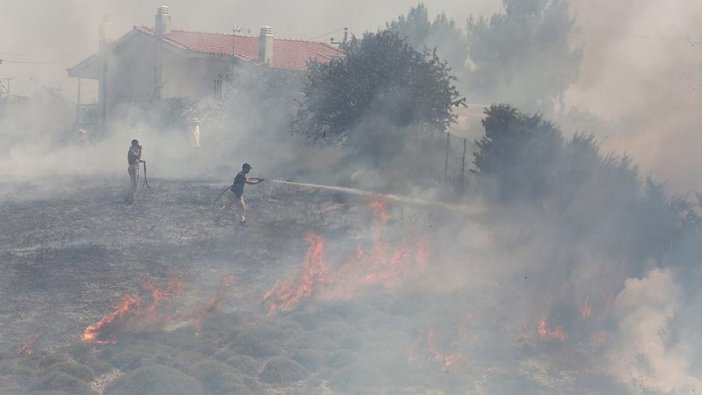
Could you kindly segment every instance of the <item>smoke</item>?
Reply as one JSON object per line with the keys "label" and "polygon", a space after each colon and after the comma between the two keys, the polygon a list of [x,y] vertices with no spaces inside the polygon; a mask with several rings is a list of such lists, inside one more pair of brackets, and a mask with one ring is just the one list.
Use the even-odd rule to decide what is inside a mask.
{"label": "smoke", "polygon": [[[669,206],[642,199],[644,185],[613,174],[631,169],[598,158],[598,166],[581,170],[587,175],[585,182],[561,183],[539,205],[521,198],[508,203],[495,201],[491,178],[470,178],[464,211],[448,206],[414,206],[405,201],[390,202],[385,241],[415,243],[407,234],[427,237],[428,270],[388,288],[368,286],[357,296],[342,300],[318,300],[313,292],[296,310],[268,318],[259,313],[261,299],[239,305],[256,318],[235,318],[213,331],[233,326],[231,333],[216,335],[239,353],[262,352],[261,361],[268,363],[272,355],[294,356],[306,368],[331,378],[337,389],[440,388],[455,392],[470,384],[475,393],[683,393],[698,389],[702,378],[702,354],[697,332],[702,301],[697,293],[684,286],[684,276],[698,268],[700,255],[692,253],[678,270],[670,262],[677,246],[660,235],[669,229],[668,218],[643,215]],[[363,119],[355,133],[367,143],[356,156],[345,156],[334,148],[310,147],[297,136],[287,135],[287,122],[294,111],[295,89],[286,90],[284,95],[267,95],[264,88],[277,83],[253,69],[232,76],[238,83],[222,102],[204,102],[177,110],[168,127],[157,121],[158,116],[135,108],[123,109],[128,116],[116,119],[111,136],[95,136],[92,146],[79,145],[73,132],[60,126],[70,124],[72,104],[45,93],[16,104],[0,118],[1,170],[3,181],[55,176],[97,175],[126,182],[126,147],[133,137],[142,142],[150,176],[160,179],[208,178],[218,180],[230,177],[244,160],[253,164],[256,175],[309,182],[344,183],[376,190],[398,190],[422,198],[439,196],[436,168],[443,168],[443,156],[431,156],[444,139],[422,145],[420,138],[378,146],[366,139],[378,130],[387,131],[390,140],[409,132],[375,119]],[[568,92],[567,101],[605,119],[614,134],[605,135],[605,148],[628,153],[680,191],[700,187],[691,170],[699,166],[694,130],[702,124],[694,104],[699,102],[695,66],[698,53],[685,38],[700,33],[692,22],[702,11],[695,3],[632,1],[624,2],[573,2],[585,50],[579,83]],[[262,230],[218,239],[227,258],[244,267],[269,260],[281,264],[250,275],[252,287],[272,286],[303,262],[303,253],[283,243],[310,230],[329,234],[329,263],[344,267],[336,258],[351,255],[372,238],[369,202],[330,192],[300,192],[299,185],[274,185],[255,196]],[[412,5],[398,2],[326,4],[265,1],[254,8],[216,2],[195,7],[184,1],[171,3],[175,27],[228,31],[232,24],[271,25],[283,36],[313,37],[347,24],[373,30]],[[66,47],[67,35],[51,36],[52,45],[33,35],[30,45],[77,49],[87,55],[95,45],[91,34],[104,12],[111,12],[117,31],[127,31],[132,24],[150,24],[156,2],[86,3],[76,0],[47,6],[57,14],[65,13],[79,39]],[[210,247],[218,243],[206,240],[187,253],[203,261],[185,265],[211,285]],[[211,231],[201,212],[187,213],[170,226],[189,229],[195,217],[199,234]],[[202,147],[192,147],[187,127],[192,116],[201,120]],[[170,185],[169,203],[184,201],[190,189]],[[435,3],[453,17],[467,11],[456,2]],[[26,33],[19,25],[0,23],[5,35],[18,37]],[[564,162],[542,163],[551,175],[563,170]],[[17,3],[21,19],[32,19],[31,7]],[[362,261],[349,277],[365,281]],[[207,190],[196,196],[201,210],[210,197]],[[169,341],[179,344],[193,342],[191,337],[179,335]],[[304,358],[317,352],[323,355],[323,362]],[[344,18],[329,18],[331,6]],[[55,20],[42,26],[61,31]],[[382,169],[371,161],[387,160]]]}
{"label": "smoke", "polygon": [[693,391],[700,386],[699,378],[691,375],[689,350],[685,347],[686,339],[680,339],[676,342],[672,340],[673,329],[670,324],[674,317],[680,310],[682,303],[682,293],[670,270],[657,269],[648,273],[646,277],[627,279],[624,288],[615,300],[614,311],[617,318],[618,331],[616,335],[615,347],[610,350],[608,359],[614,373],[623,380],[634,387],[647,388],[655,391],[680,393]]}
{"label": "smoke", "polygon": [[[13,12],[4,12],[0,17],[0,59],[5,59],[0,77],[13,77],[12,92],[25,96],[44,85],[60,90],[63,95],[75,99],[76,95],[75,82],[67,78],[65,70],[98,50],[98,28],[105,15],[109,15],[112,23],[111,36],[116,38],[130,31],[134,25],[153,26],[156,8],[164,4],[171,7],[174,29],[228,33],[237,25],[245,33],[257,34],[261,26],[273,26],[275,35],[282,38],[328,40],[333,37],[340,41],[344,26],[359,35],[367,30],[374,31],[396,16],[404,12],[417,2],[409,0],[393,0],[380,4],[367,0],[334,4],[319,0],[311,0],[293,3],[280,0],[269,0],[253,5],[242,0],[226,2],[210,0],[196,4],[186,0],[174,0],[169,2],[130,0],[125,1],[103,0],[58,0],[53,2],[1,0],[0,7]],[[437,7],[459,15],[488,12],[498,7],[495,0],[483,0],[471,3],[469,7],[455,0],[434,1]],[[83,100],[89,102],[96,98],[96,90],[83,93]]]}
{"label": "smoke", "polygon": [[[695,131],[702,122],[696,109],[700,99],[702,33],[697,23],[702,11],[696,1],[661,2],[630,0],[613,3],[605,1],[573,1],[570,7],[578,22],[578,31],[573,42],[584,45],[584,57],[578,81],[567,93],[566,103],[609,121],[608,127],[590,124],[577,125],[600,136],[609,151],[631,153],[646,172],[668,182],[672,190],[683,192],[700,188],[699,181],[692,175],[699,166],[694,149],[700,142]],[[72,102],[76,97],[75,81],[68,80],[65,70],[97,50],[97,31],[104,14],[110,14],[113,25],[113,36],[120,36],[136,24],[152,25],[154,10],[162,2],[62,0],[39,5],[35,2],[18,2],[2,0],[4,8],[13,10],[1,15],[0,56],[3,60],[1,77],[14,77],[11,83],[13,93],[26,95],[42,86],[55,87]],[[415,2],[398,0],[376,4],[362,1],[332,5],[317,1],[291,3],[272,0],[254,7],[240,2],[210,2],[194,6],[185,1],[170,2],[175,28],[228,32],[236,25],[256,32],[260,26],[271,24],[279,37],[327,40],[330,36],[340,37],[342,27],[349,26],[355,34],[381,27],[389,20],[407,11]],[[451,0],[441,0],[430,4],[430,13],[444,11],[460,25],[470,15],[490,15],[503,9],[500,0],[487,0],[468,4]],[[96,100],[96,86],[82,91],[84,103]]]}
{"label": "smoke", "polygon": [[617,2],[597,1],[574,1],[571,8],[577,18],[579,33],[573,38],[584,45],[584,55],[578,82],[567,93],[567,103],[588,110],[611,123],[608,131],[591,128],[587,131],[598,133],[608,150],[628,153],[635,157],[645,171],[667,182],[672,190],[682,192],[699,189],[702,185],[697,177],[693,176],[700,163],[694,149],[700,142],[697,131],[702,125],[702,120],[697,109],[702,97],[702,30],[697,22],[702,15],[702,6],[697,1],[659,1],[630,0]]}

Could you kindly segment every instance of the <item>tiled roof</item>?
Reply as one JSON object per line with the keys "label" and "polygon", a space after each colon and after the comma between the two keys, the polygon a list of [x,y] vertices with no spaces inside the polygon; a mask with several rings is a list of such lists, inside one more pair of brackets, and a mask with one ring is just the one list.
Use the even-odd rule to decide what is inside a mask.
{"label": "tiled roof", "polygon": [[[256,61],[258,57],[258,37],[245,35],[209,33],[172,30],[165,37],[166,42],[182,49],[200,53],[239,57],[251,61]],[[271,67],[279,69],[306,70],[308,60],[324,63],[343,56],[340,50],[324,43],[317,42],[274,38],[273,45],[273,59]],[[154,35],[154,28],[139,26],[137,30],[150,35]]]}

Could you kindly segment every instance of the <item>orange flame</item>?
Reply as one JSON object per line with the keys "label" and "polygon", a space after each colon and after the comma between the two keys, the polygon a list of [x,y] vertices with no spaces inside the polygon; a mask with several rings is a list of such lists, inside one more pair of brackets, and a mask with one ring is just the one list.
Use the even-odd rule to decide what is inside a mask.
{"label": "orange flame", "polygon": [[294,308],[303,298],[311,297],[315,292],[323,299],[329,300],[350,298],[363,287],[377,285],[387,288],[393,288],[399,285],[405,275],[425,271],[427,262],[427,252],[423,241],[416,243],[416,249],[404,246],[399,243],[391,244],[381,240],[382,233],[389,218],[386,202],[381,199],[376,199],[369,203],[375,217],[373,239],[373,245],[366,249],[360,247],[339,265],[329,268],[324,258],[325,240],[321,236],[309,234],[305,237],[310,245],[307,252],[303,269],[276,284],[264,297],[269,313],[282,309]]}
{"label": "orange flame", "polygon": [[435,333],[433,329],[429,329],[427,336],[427,345],[430,352],[434,355],[435,359],[441,361],[446,369],[447,368],[455,364],[461,364],[465,362],[465,358],[463,354],[459,353],[449,354],[444,354],[439,352],[434,342]]}
{"label": "orange flame", "polygon": [[133,311],[138,310],[141,305],[141,298],[131,295],[125,295],[119,304],[115,306],[115,311],[104,316],[100,321],[87,327],[81,337],[82,341],[87,343],[106,344],[112,344],[116,343],[116,333],[110,333],[106,339],[104,332],[114,327],[119,323],[121,323],[134,314]]}
{"label": "orange flame", "polygon": [[18,348],[16,353],[19,355],[31,356],[34,352],[33,347],[38,340],[40,336],[38,332],[27,337],[21,344]]}
{"label": "orange flame", "polygon": [[204,321],[212,312],[216,311],[224,300],[230,288],[234,281],[234,275],[226,275],[220,279],[217,290],[213,298],[207,303],[194,311],[193,315],[195,316],[195,325],[198,330],[201,328]]}
{"label": "orange flame", "polygon": [[277,283],[271,290],[267,292],[264,298],[267,302],[269,313],[273,312],[280,309],[288,309],[298,304],[301,299],[311,296],[316,284],[322,282],[328,270],[324,257],[325,241],[323,237],[310,233],[304,237],[310,245],[306,254],[304,266],[302,272],[294,274],[282,281]]}
{"label": "orange flame", "polygon": [[537,331],[540,337],[552,339],[561,342],[565,341],[565,334],[561,326],[557,326],[552,330],[548,330],[548,321],[545,319],[538,322]]}
{"label": "orange flame", "polygon": [[185,309],[186,313],[177,313],[175,299],[185,291],[186,285],[182,279],[175,277],[168,278],[164,286],[160,287],[152,283],[146,283],[142,285],[142,289],[149,292],[150,296],[145,299],[138,296],[127,294],[122,299],[114,308],[112,312],[103,316],[101,320],[87,327],[81,335],[81,341],[103,345],[117,343],[117,337],[124,334],[163,329],[172,324],[176,327],[193,324],[199,329],[204,321],[212,312],[216,310],[225,298],[228,290],[234,280],[234,276],[228,275],[220,279],[219,286],[213,298],[205,304]]}
{"label": "orange flame", "polygon": [[160,288],[150,283],[142,284],[143,289],[149,291],[151,295],[150,300],[145,306],[142,297],[126,294],[115,307],[114,311],[106,315],[99,321],[87,327],[81,336],[82,342],[101,344],[116,344],[118,334],[125,332],[134,332],[163,327],[167,323],[173,319],[173,301],[176,296],[184,291],[185,287],[183,280],[176,278],[169,278],[164,287]]}
{"label": "orange flame", "polygon": [[589,298],[587,296],[583,304],[580,309],[582,319],[587,319],[591,317],[592,313],[592,309],[589,302]]}
{"label": "orange flame", "polygon": [[387,203],[384,199],[378,198],[374,199],[370,202],[370,206],[373,211],[374,215],[374,223],[373,232],[375,240],[379,240],[384,230],[386,224],[390,217],[387,208]]}

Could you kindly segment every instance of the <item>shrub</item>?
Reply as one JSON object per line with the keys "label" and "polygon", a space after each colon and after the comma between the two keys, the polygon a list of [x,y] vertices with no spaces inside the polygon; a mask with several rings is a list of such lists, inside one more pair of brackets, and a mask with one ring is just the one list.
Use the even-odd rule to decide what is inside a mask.
{"label": "shrub", "polygon": [[60,372],[87,382],[92,381],[95,375],[94,371],[89,367],[85,365],[71,361],[63,361],[52,365],[47,368],[46,373]]}
{"label": "shrub", "polygon": [[198,379],[208,394],[240,394],[249,392],[246,387],[240,373],[229,365],[218,361],[203,361],[196,364],[190,369],[190,373]]}
{"label": "shrub", "polygon": [[304,379],[307,375],[307,371],[303,366],[291,359],[286,357],[275,357],[267,362],[259,376],[260,380],[266,383],[280,385],[288,385],[296,381]]}
{"label": "shrub", "polygon": [[242,373],[247,375],[251,375],[255,376],[258,374],[260,365],[255,359],[247,355],[233,354],[226,361],[227,364],[233,367]]}
{"label": "shrub", "polygon": [[32,383],[29,388],[30,392],[51,391],[64,391],[71,394],[77,395],[81,395],[85,394],[90,395],[94,395],[95,393],[90,387],[88,383],[84,381],[62,372],[55,371],[44,375],[39,378]]}
{"label": "shrub", "polygon": [[122,376],[107,386],[104,393],[106,395],[131,395],[135,394],[146,395],[196,395],[204,393],[201,385],[196,379],[179,370],[164,366],[151,366],[149,367],[141,368]]}

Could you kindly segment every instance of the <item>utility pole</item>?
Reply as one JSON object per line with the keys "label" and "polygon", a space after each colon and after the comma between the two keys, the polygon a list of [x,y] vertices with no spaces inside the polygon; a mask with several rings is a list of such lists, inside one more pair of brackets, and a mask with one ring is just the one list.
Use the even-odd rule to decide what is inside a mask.
{"label": "utility pole", "polygon": [[446,132],[446,150],[445,154],[444,173],[444,182],[448,187],[448,164],[450,145],[450,138],[451,136],[449,132]]}
{"label": "utility pole", "polygon": [[[697,90],[697,94],[702,100],[702,51],[700,51],[700,64],[698,67],[698,73],[697,71],[698,79],[697,84],[695,88],[693,88]],[[702,41],[698,40],[697,41],[693,41],[690,37],[687,37],[687,41],[690,46],[692,47],[701,46],[702,48]]]}
{"label": "utility pole", "polygon": [[330,44],[335,45],[336,45],[340,48],[344,48],[346,45],[348,41],[348,27],[344,27],[343,32],[344,30],[342,41],[335,41],[335,38],[333,37],[330,38]]}
{"label": "utility pole", "polygon": [[78,128],[80,123],[81,101],[81,78],[77,78],[77,95],[76,108],[76,112],[75,127]]}
{"label": "utility pole", "polygon": [[465,166],[466,162],[467,142],[467,138],[464,137],[463,142],[463,153],[462,158],[461,175],[461,179],[460,192],[464,194],[465,188]]}
{"label": "utility pole", "polygon": [[[0,79],[5,80],[6,82],[6,87],[5,91],[6,97],[8,97],[9,98],[11,93],[11,89],[10,81],[14,79],[14,77],[1,77]],[[1,91],[0,94],[2,93]]]}
{"label": "utility pole", "polygon": [[102,127],[102,132],[106,134],[109,130],[111,121],[110,117],[111,107],[111,103],[110,98],[112,89],[111,84],[110,68],[112,47],[111,44],[112,40],[111,33],[111,21],[109,15],[104,15],[103,21],[100,27],[100,44],[99,48],[100,60],[99,100],[101,109]]}

